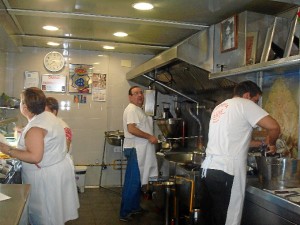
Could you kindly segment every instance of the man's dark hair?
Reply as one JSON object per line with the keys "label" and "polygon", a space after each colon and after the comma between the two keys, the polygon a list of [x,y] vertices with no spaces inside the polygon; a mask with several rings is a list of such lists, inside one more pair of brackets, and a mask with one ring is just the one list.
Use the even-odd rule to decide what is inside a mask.
{"label": "man's dark hair", "polygon": [[129,89],[128,94],[128,95],[132,95],[132,89],[137,88],[141,88],[138,86],[133,86]]}
{"label": "man's dark hair", "polygon": [[259,86],[255,83],[251,81],[245,81],[236,85],[234,89],[234,96],[237,96],[242,97],[243,95],[244,94],[248,92],[250,93],[250,97],[253,97],[257,95],[257,94],[262,95],[262,92]]}

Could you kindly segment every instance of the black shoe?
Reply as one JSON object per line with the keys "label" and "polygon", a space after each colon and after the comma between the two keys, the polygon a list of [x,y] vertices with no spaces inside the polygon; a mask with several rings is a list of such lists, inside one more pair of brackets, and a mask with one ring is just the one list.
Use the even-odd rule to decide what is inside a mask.
{"label": "black shoe", "polygon": [[132,215],[141,214],[146,212],[148,211],[142,208],[139,209],[135,210],[131,212]]}
{"label": "black shoe", "polygon": [[127,215],[126,217],[119,217],[119,220],[125,222],[131,221],[132,219],[131,215]]}

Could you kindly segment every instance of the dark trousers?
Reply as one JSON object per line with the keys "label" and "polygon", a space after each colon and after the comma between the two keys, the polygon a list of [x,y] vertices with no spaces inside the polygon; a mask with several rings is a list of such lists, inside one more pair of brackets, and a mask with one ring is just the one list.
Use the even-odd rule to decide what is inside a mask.
{"label": "dark trousers", "polygon": [[126,168],[124,184],[122,194],[121,206],[120,211],[120,217],[126,217],[132,213],[132,212],[140,209],[140,205],[141,189],[140,175],[137,158],[136,152],[135,148],[125,148],[124,151],[124,155],[126,156],[127,160],[127,166]]}
{"label": "dark trousers", "polygon": [[218,170],[208,169],[207,172],[206,177],[200,179],[200,204],[202,220],[205,221],[204,225],[225,225],[228,208],[230,199],[233,180],[234,176],[228,174],[222,171]]}

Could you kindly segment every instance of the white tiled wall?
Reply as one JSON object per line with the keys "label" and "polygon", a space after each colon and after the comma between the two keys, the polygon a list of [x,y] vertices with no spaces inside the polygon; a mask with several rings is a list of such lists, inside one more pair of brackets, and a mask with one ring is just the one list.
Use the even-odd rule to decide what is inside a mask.
{"label": "white tiled wall", "polygon": [[[71,107],[70,111],[60,111],[58,115],[69,124],[73,131],[72,152],[75,164],[80,165],[94,165],[102,160],[103,150],[105,137],[103,132],[113,130],[122,130],[122,117],[123,111],[128,103],[128,97],[127,95],[130,84],[126,79],[126,73],[136,66],[152,57],[145,55],[124,54],[87,51],[71,51],[68,56],[70,59],[65,67],[59,74],[68,76],[68,64],[87,64],[100,63],[94,65],[94,72],[103,73],[107,73],[107,98],[105,102],[93,102],[90,94],[87,94],[87,104],[73,103],[73,93],[53,93],[47,92],[45,95],[55,97],[60,101],[67,100],[71,101]],[[27,48],[23,48],[20,53],[9,53],[7,59],[7,65],[5,85],[4,89],[7,94],[18,98],[24,86],[24,71],[38,71],[40,75],[45,74],[50,74],[45,69],[43,65],[43,58],[51,49]],[[103,172],[102,186],[120,185],[120,171],[110,167]],[[93,186],[99,185],[100,170],[100,166],[89,166],[86,175],[86,185]],[[121,60],[131,61],[132,67],[121,66]],[[111,153],[113,158],[118,156],[112,151],[108,150],[108,157]],[[23,125],[27,122],[23,119],[18,122]],[[3,78],[1,74],[5,74],[0,72],[0,82]],[[99,58],[99,54],[105,55]],[[2,65],[2,61],[0,57],[0,65]],[[60,49],[56,51],[62,52]],[[0,90],[2,86],[1,81]]]}
{"label": "white tiled wall", "polygon": [[6,69],[5,71],[6,65],[6,54],[0,51],[0,95],[4,92],[5,82],[5,75]]}

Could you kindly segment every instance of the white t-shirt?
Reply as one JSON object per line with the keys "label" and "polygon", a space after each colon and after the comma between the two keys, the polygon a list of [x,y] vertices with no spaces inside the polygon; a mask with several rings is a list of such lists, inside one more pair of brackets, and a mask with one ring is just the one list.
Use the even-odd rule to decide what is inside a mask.
{"label": "white t-shirt", "polygon": [[128,124],[136,124],[137,128],[138,128],[143,131],[152,135],[153,133],[153,126],[152,119],[151,117],[146,115],[144,111],[139,107],[131,103],[125,108],[123,115],[123,121],[124,137],[125,137],[123,146],[125,147],[123,148],[128,148],[135,147],[135,142],[142,144],[142,143],[147,144],[149,140],[135,136],[128,132],[127,127]]}
{"label": "white t-shirt", "polygon": [[[234,175],[234,159],[243,154],[248,151],[250,141],[253,128],[259,120],[268,115],[268,113],[252,101],[250,100],[238,97],[234,97],[225,101],[217,106],[212,113],[209,128],[209,139],[206,151],[207,156],[205,160],[212,160],[208,164],[207,168],[221,170],[229,174]],[[247,157],[242,156],[243,159]]]}

